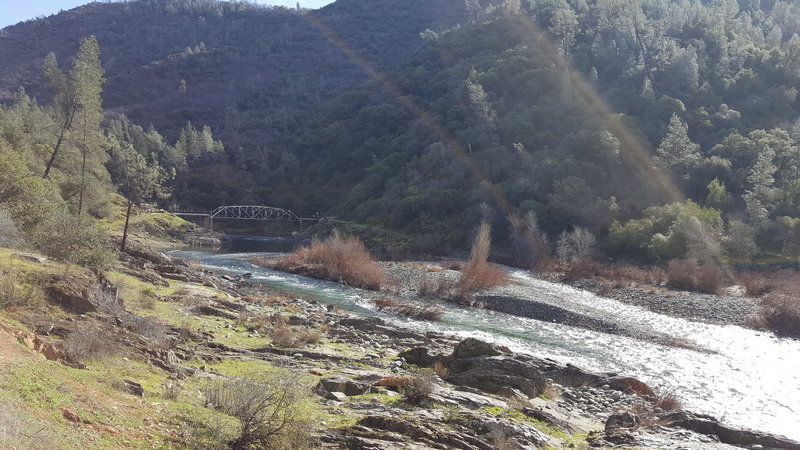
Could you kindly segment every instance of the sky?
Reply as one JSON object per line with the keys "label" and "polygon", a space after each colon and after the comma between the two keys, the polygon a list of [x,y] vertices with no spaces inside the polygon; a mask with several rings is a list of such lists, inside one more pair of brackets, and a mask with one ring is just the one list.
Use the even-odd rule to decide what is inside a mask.
{"label": "sky", "polygon": [[[0,0],[0,28],[15,24],[22,21],[31,19],[41,16],[48,16],[52,14],[57,13],[61,10],[66,10],[91,2],[88,0]],[[305,8],[318,8],[326,4],[331,2],[331,0],[300,0],[301,6]],[[289,7],[294,7],[298,0],[257,0],[258,3],[265,4],[281,5]]]}

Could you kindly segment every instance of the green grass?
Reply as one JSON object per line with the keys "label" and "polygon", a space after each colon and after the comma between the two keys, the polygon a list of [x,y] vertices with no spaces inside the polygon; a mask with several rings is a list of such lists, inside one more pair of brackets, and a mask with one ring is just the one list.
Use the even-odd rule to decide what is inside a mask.
{"label": "green grass", "polygon": [[[129,233],[134,233],[140,236],[144,234],[154,237],[171,239],[170,234],[190,231],[195,227],[192,223],[168,213],[145,213],[141,214],[132,214],[129,224]],[[103,220],[99,221],[101,227],[113,233],[121,233],[124,226],[125,219],[124,216],[113,220]]]}

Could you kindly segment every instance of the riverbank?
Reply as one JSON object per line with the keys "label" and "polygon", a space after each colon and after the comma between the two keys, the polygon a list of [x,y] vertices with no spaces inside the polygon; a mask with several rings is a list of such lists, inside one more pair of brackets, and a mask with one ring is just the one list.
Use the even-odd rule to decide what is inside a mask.
{"label": "riverbank", "polygon": [[[573,326],[655,342],[665,345],[698,349],[694,346],[647,326],[643,327],[631,322],[621,322],[618,317],[610,317],[587,304],[582,308],[564,304],[562,295],[581,296],[581,292],[568,290],[556,294],[548,292],[543,284],[537,284],[534,280],[538,279],[550,283],[555,283],[619,300],[659,313],[706,323],[746,326],[752,322],[759,312],[759,305],[747,297],[715,296],[650,288],[620,287],[609,292],[601,283],[593,280],[582,280],[568,284],[557,274],[546,275],[529,273],[519,270],[508,269],[512,275],[510,284],[482,290],[474,294],[469,304],[474,307],[484,308],[512,315]],[[452,263],[427,263],[419,262],[407,263],[385,262],[380,264],[387,272],[391,280],[387,291],[401,296],[437,298],[436,289],[429,286],[453,284],[460,277],[460,271],[449,269]]]}
{"label": "riverbank", "polygon": [[[0,397],[5,405],[1,423],[15,426],[0,428],[0,444],[22,448],[54,446],[133,448],[156,445],[162,447],[220,447],[235,441],[242,422],[212,403],[214,389],[228,389],[234,382],[263,383],[263,374],[276,374],[271,380],[292,380],[298,422],[289,447],[340,448],[556,448],[585,446],[659,448],[731,448],[709,434],[735,445],[792,446],[791,442],[756,433],[739,432],[706,417],[671,410],[679,406],[667,393],[655,393],[641,382],[613,374],[597,373],[446,333],[414,331],[376,317],[366,318],[307,297],[289,296],[265,287],[244,272],[217,274],[193,261],[165,256],[147,247],[157,237],[149,234],[112,269],[99,273],[11,250],[0,250],[0,279],[29,280],[18,291],[16,302],[0,310]],[[174,234],[160,249],[176,245],[181,241]],[[435,268],[410,268],[431,273],[447,273]]]}
{"label": "riverbank", "polygon": [[[404,297],[409,304],[436,305],[445,310],[443,328],[453,329],[454,323],[467,324],[514,348],[556,356],[562,362],[579,362],[609,370],[633,373],[659,386],[673,386],[678,394],[704,413],[725,415],[741,426],[748,426],[748,417],[757,418],[759,425],[788,434],[794,428],[788,420],[797,404],[798,390],[773,389],[774,384],[763,384],[763,380],[772,378],[778,370],[784,383],[795,386],[796,380],[786,368],[796,366],[790,355],[797,351],[796,341],[776,337],[768,333],[711,323],[701,320],[689,321],[656,313],[637,306],[627,306],[613,299],[594,296],[589,292],[543,281],[523,272],[512,272],[512,285],[474,293],[470,307],[453,307],[436,299],[449,297],[439,295],[437,285],[451,286],[461,276],[456,263],[408,263],[380,263],[393,275],[382,295]],[[504,305],[513,316],[482,311],[475,308],[492,309],[482,300],[490,298],[509,302]],[[280,275],[253,269],[256,273],[271,280],[281,279]],[[613,334],[596,326],[598,322],[617,326]],[[291,285],[309,285],[309,280],[296,280],[290,275],[287,279]],[[503,291],[526,291],[527,299],[520,295],[497,295]],[[379,294],[359,294],[345,289],[341,296],[360,295],[366,298]],[[543,318],[535,321],[509,318],[530,315]],[[213,266],[223,263],[214,257],[210,262]],[[587,323],[581,321],[586,317],[598,320]],[[319,288],[327,291],[332,289],[323,283]],[[459,328],[462,336],[469,335],[466,329]],[[557,316],[556,324],[548,314]],[[644,342],[654,342],[659,345],[649,345]]]}

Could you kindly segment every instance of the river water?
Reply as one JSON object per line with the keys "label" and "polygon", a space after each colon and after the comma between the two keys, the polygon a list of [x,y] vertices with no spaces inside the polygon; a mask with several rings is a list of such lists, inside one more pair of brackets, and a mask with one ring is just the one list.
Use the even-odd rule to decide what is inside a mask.
{"label": "river water", "polygon": [[418,331],[432,330],[462,337],[473,337],[506,346],[513,350],[572,364],[593,371],[613,372],[638,378],[656,388],[674,390],[688,410],[712,415],[729,425],[774,433],[800,440],[800,340],[775,337],[770,333],[733,326],[712,325],[666,316],[567,286],[535,279],[521,271],[513,272],[513,280],[545,298],[560,300],[566,306],[609,319],[635,324],[669,335],[704,350],[700,351],[661,345],[647,341],[559,324],[517,317],[501,313],[442,304],[446,312],[440,322],[418,321],[377,311],[369,300],[374,293],[323,281],[254,266],[246,260],[257,253],[220,253],[200,251],[176,251],[174,255],[197,260],[215,271],[234,274],[253,273],[253,281],[265,284],[291,295],[298,295],[337,305],[344,309],[363,316],[378,315],[389,322]]}

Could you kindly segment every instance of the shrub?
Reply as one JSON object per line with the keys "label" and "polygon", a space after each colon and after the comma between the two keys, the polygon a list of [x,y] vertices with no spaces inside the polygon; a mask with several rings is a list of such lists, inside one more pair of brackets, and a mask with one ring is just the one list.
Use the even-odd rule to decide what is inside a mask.
{"label": "shrub", "polygon": [[235,436],[229,446],[235,449],[255,448],[284,449],[304,448],[310,446],[313,427],[313,417],[303,408],[303,402],[310,397],[310,390],[298,383],[300,375],[292,371],[276,369],[256,377],[237,378],[209,383],[202,390],[208,406],[236,419]]}
{"label": "shrub", "polygon": [[384,297],[372,299],[372,302],[381,310],[385,309],[400,315],[417,319],[424,320],[435,321],[440,319],[444,312],[443,310],[432,305],[422,305],[405,302],[395,299]]}
{"label": "shrub", "polygon": [[700,267],[698,272],[695,286],[695,290],[702,293],[711,294],[719,294],[725,279],[725,275],[721,268],[713,264],[705,264]]}
{"label": "shrub", "polygon": [[106,233],[98,227],[95,221],[86,216],[75,216],[66,211],[54,210],[52,214],[46,218],[36,226],[29,240],[34,247],[45,255],[55,259],[93,268],[104,268],[110,266],[116,256],[111,242]]}
{"label": "shrub", "polygon": [[422,275],[414,281],[415,290],[418,296],[423,297],[430,297],[434,295],[437,288],[437,284],[435,280],[431,277]]}
{"label": "shrub", "polygon": [[149,310],[154,310],[156,306],[156,300],[154,291],[150,288],[139,291],[136,300],[136,304],[139,308]]}
{"label": "shrub", "polygon": [[696,274],[699,268],[698,260],[690,259],[688,260],[673,260],[668,263],[667,273],[669,286],[678,289],[690,291],[694,289]]}
{"label": "shrub", "polygon": [[660,408],[667,411],[677,411],[682,410],[683,406],[682,402],[673,389],[660,389],[655,391],[655,397],[653,403],[653,408]]}
{"label": "shrub", "polygon": [[710,294],[717,294],[720,290],[725,279],[725,274],[718,266],[708,263],[701,265],[694,259],[689,259],[685,260],[673,260],[669,262],[667,272],[668,284],[675,289],[700,292]]}
{"label": "shrub", "polygon": [[600,266],[599,264],[588,260],[575,260],[569,264],[569,266],[565,273],[565,281],[573,281],[592,278],[598,274]]}
{"label": "shrub", "polygon": [[180,395],[184,388],[183,384],[175,380],[169,380],[161,386],[161,393],[163,398],[170,400],[176,400]]}
{"label": "shrub", "polygon": [[770,329],[780,334],[790,336],[800,336],[800,275],[786,273],[784,274],[776,275],[775,281],[776,285],[774,290],[765,295],[762,300],[762,305],[763,309],[762,314],[764,320]]}
{"label": "shrub", "polygon": [[249,331],[257,331],[262,332],[277,322],[283,322],[282,317],[264,313],[259,313],[255,314],[248,312],[243,312],[236,318],[236,325],[245,327]]}
{"label": "shrub", "polygon": [[23,407],[18,407],[9,402],[5,402],[0,410],[0,449],[48,449],[59,446],[59,437],[47,423],[27,413]]}
{"label": "shrub", "polygon": [[282,326],[273,330],[270,334],[273,344],[274,344],[280,347],[291,348],[297,348],[302,347],[308,344],[316,344],[320,340],[322,335],[320,330],[305,329],[298,332],[287,326]]}
{"label": "shrub", "polygon": [[382,268],[377,264],[362,242],[356,237],[342,238],[336,231],[325,241],[314,241],[311,246],[302,248],[289,255],[280,258],[270,265],[275,269],[343,283],[348,285],[366,289],[379,290],[382,284],[386,282],[386,275]]}
{"label": "shrub", "polygon": [[427,401],[430,396],[434,391],[434,384],[430,377],[422,376],[410,377],[402,389],[403,398],[408,403],[414,405],[419,405]]}
{"label": "shrub", "polygon": [[445,364],[440,361],[436,361],[432,366],[432,369],[434,373],[442,379],[445,379],[449,374],[449,370],[446,366]]}
{"label": "shrub", "polygon": [[743,272],[738,275],[738,281],[745,289],[746,294],[750,296],[758,297],[773,290],[775,286],[772,280],[763,274],[755,272]]}
{"label": "shrub", "polygon": [[151,346],[165,348],[170,347],[173,342],[169,335],[169,329],[159,318],[151,316],[131,316],[126,324],[126,328],[144,338],[146,338]]}
{"label": "shrub", "polygon": [[17,306],[29,307],[39,302],[45,296],[37,283],[25,283],[19,279],[15,279],[8,275],[0,273],[0,309]]}
{"label": "shrub", "polygon": [[118,344],[114,338],[114,332],[108,325],[87,325],[81,327],[70,333],[63,343],[62,348],[65,353],[73,359],[79,361],[95,361],[104,359],[118,354],[120,350]]}
{"label": "shrub", "polygon": [[456,294],[459,299],[464,300],[468,299],[473,293],[482,289],[508,284],[510,283],[508,275],[504,269],[488,262],[488,258],[491,245],[491,227],[486,223],[482,223],[473,243],[469,260],[465,264],[462,270],[462,275],[455,287]]}

